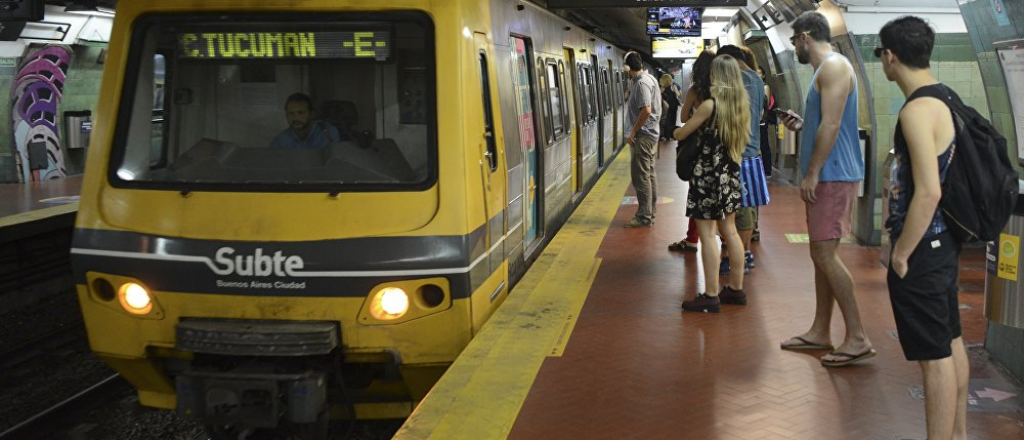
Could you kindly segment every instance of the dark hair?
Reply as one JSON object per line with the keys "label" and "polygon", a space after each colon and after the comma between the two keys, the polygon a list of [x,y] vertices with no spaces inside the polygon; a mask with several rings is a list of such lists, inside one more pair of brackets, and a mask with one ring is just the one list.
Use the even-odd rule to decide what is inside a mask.
{"label": "dark hair", "polygon": [[830,42],[830,26],[825,16],[820,13],[812,11],[806,11],[799,16],[791,25],[795,36],[806,32],[814,40],[820,42]]}
{"label": "dark hair", "polygon": [[635,52],[628,52],[625,58],[625,63],[631,71],[639,71],[643,69],[642,59],[639,53]]}
{"label": "dark hair", "polygon": [[882,47],[894,53],[901,63],[915,69],[924,69],[930,67],[930,57],[933,49],[935,34],[933,30],[923,19],[913,16],[903,16],[886,23],[879,33]]}
{"label": "dark hair", "polygon": [[733,45],[725,45],[720,47],[718,51],[716,56],[720,56],[727,55],[733,58],[738,61],[746,62],[746,57],[744,52],[739,46]]}
{"label": "dark hair", "polygon": [[756,71],[759,67],[754,54],[752,50],[748,47],[744,46],[740,46],[740,48],[743,53],[743,60],[746,65],[752,70]]}
{"label": "dark hair", "polygon": [[285,104],[285,108],[289,103],[296,102],[303,102],[307,104],[308,109],[312,112],[314,108],[312,98],[304,93],[294,93],[287,98]]}
{"label": "dark hair", "polygon": [[695,61],[692,69],[690,78],[692,83],[691,87],[695,88],[698,98],[702,101],[710,98],[710,86],[711,64],[716,55],[714,51],[708,50],[703,50]]}

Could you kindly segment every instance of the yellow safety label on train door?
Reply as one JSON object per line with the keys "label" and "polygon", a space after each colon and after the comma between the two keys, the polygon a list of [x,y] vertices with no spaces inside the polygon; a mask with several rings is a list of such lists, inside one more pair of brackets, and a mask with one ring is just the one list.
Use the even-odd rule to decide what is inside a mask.
{"label": "yellow safety label on train door", "polygon": [[997,273],[998,277],[1013,281],[1018,281],[1018,271],[1019,251],[1020,237],[1007,234],[1000,234],[997,267]]}

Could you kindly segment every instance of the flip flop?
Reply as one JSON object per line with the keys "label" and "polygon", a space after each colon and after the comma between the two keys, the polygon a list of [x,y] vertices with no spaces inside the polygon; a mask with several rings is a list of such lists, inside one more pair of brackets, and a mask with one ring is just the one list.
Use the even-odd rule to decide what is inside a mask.
{"label": "flip flop", "polygon": [[784,343],[780,343],[780,348],[786,350],[831,350],[835,347],[830,344],[816,344],[802,337],[793,337],[789,339],[794,339],[799,341],[802,343],[786,345]]}
{"label": "flip flop", "polygon": [[676,252],[683,251],[690,252],[698,250],[696,246],[691,244],[684,239],[677,242],[672,243],[667,247],[671,251],[678,251]]}
{"label": "flip flop", "polygon": [[877,354],[874,349],[870,349],[867,351],[856,355],[838,352],[830,352],[829,355],[836,356],[841,356],[848,359],[843,360],[833,361],[821,360],[821,364],[826,367],[842,367],[873,357]]}

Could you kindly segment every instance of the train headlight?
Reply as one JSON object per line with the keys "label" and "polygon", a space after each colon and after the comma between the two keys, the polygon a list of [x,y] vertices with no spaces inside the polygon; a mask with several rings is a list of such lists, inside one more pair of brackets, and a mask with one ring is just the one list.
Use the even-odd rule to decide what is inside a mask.
{"label": "train headlight", "polygon": [[147,314],[153,309],[153,304],[151,296],[148,290],[141,285],[133,282],[129,282],[122,285],[118,292],[118,297],[123,308],[130,313],[141,315]]}
{"label": "train headlight", "polygon": [[370,309],[372,315],[376,318],[382,320],[396,319],[402,317],[409,309],[409,296],[403,289],[395,287],[387,287],[379,291],[374,297],[373,303]]}

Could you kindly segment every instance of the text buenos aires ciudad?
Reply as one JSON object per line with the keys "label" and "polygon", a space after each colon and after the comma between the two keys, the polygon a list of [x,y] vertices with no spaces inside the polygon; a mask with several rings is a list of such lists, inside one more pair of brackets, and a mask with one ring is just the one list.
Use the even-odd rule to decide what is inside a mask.
{"label": "text buenos aires ciudad", "polygon": [[[267,277],[285,277],[302,276],[296,272],[304,267],[304,260],[299,256],[294,255],[288,256],[284,255],[282,251],[277,251],[272,254],[264,253],[263,248],[256,248],[252,255],[235,255],[235,249],[230,247],[222,247],[215,252],[213,270],[218,275],[229,275]],[[265,289],[275,288],[280,289],[306,289],[306,282],[297,282],[281,281],[267,282],[258,280],[236,281],[230,281],[217,279],[216,283],[218,287]]]}

